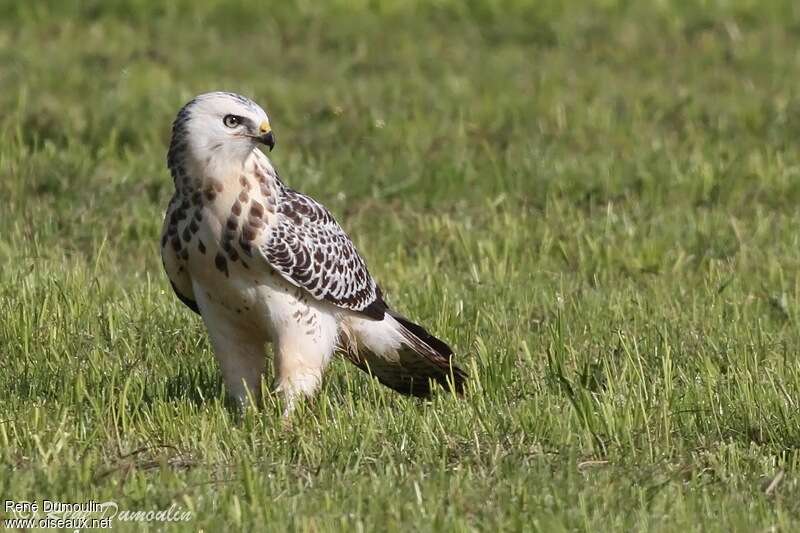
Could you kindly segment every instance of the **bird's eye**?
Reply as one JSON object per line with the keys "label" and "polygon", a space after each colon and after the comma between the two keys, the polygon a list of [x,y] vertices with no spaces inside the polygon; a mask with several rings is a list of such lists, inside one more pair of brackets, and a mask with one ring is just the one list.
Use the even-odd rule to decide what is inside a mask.
{"label": "bird's eye", "polygon": [[224,125],[229,128],[235,128],[241,124],[241,118],[235,115],[228,114],[223,119]]}

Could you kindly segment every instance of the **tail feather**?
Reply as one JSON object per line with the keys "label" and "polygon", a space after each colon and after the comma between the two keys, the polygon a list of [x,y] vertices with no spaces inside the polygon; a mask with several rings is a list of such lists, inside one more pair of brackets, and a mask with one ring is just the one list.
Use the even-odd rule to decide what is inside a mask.
{"label": "tail feather", "polygon": [[[432,391],[430,382],[436,382],[448,390],[451,386],[459,394],[463,392],[468,375],[453,361],[453,351],[445,342],[432,335],[423,327],[398,314],[390,313],[381,321],[364,321],[354,324],[353,331],[358,339],[355,345],[346,355],[358,367],[374,376],[383,384],[399,393],[420,397],[429,397]],[[390,340],[386,342],[375,342],[379,338],[383,341]]]}

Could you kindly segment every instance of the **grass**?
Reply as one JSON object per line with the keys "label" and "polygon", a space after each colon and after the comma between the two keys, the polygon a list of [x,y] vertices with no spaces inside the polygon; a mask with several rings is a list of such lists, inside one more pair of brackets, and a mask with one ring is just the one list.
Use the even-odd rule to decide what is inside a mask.
{"label": "grass", "polygon": [[[796,2],[527,2],[508,0],[416,2],[175,2],[57,1],[0,3],[0,444],[0,495],[7,500],[115,501],[122,510],[166,509],[174,502],[193,516],[171,530],[512,530],[791,531],[800,527],[800,210],[800,10]],[[192,95],[214,89],[239,91],[265,105],[280,141],[272,157],[289,184],[324,201],[353,236],[393,305],[452,343],[473,379],[463,400],[441,393],[428,403],[401,398],[340,361],[329,372],[322,393],[283,427],[275,398],[241,417],[229,409],[202,324],[172,294],[160,265],[157,236],[172,186],[164,162],[171,119]],[[115,522],[115,529],[165,526]]]}

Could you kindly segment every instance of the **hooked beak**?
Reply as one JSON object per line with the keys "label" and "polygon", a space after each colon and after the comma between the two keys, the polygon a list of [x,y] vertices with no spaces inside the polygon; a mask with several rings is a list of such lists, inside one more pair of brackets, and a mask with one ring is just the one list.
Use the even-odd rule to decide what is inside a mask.
{"label": "hooked beak", "polygon": [[256,137],[259,142],[269,147],[271,153],[276,143],[275,137],[268,122],[265,121],[260,124],[259,131],[260,135]]}

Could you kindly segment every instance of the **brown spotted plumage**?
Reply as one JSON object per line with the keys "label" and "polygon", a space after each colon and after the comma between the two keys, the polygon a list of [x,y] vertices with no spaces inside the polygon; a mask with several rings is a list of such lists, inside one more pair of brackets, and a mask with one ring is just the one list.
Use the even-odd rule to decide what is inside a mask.
{"label": "brown spotted plumage", "polygon": [[229,276],[229,273],[227,265],[227,260],[222,253],[218,252],[215,257],[215,266],[220,272],[224,273],[226,277]]}
{"label": "brown spotted plumage", "polygon": [[392,389],[415,396],[428,396],[433,382],[461,391],[467,376],[454,362],[451,348],[418,325],[391,311],[352,241],[323,205],[283,184],[268,158],[255,146],[259,141],[273,147],[274,141],[265,112],[249,99],[229,93],[211,93],[195,98],[180,111],[173,125],[173,135],[167,159],[176,190],[167,208],[161,242],[162,260],[177,298],[204,318],[228,390],[241,402],[258,397],[264,366],[263,343],[274,344],[275,388],[285,395],[288,412],[298,396],[314,394],[332,354],[336,351]]}

